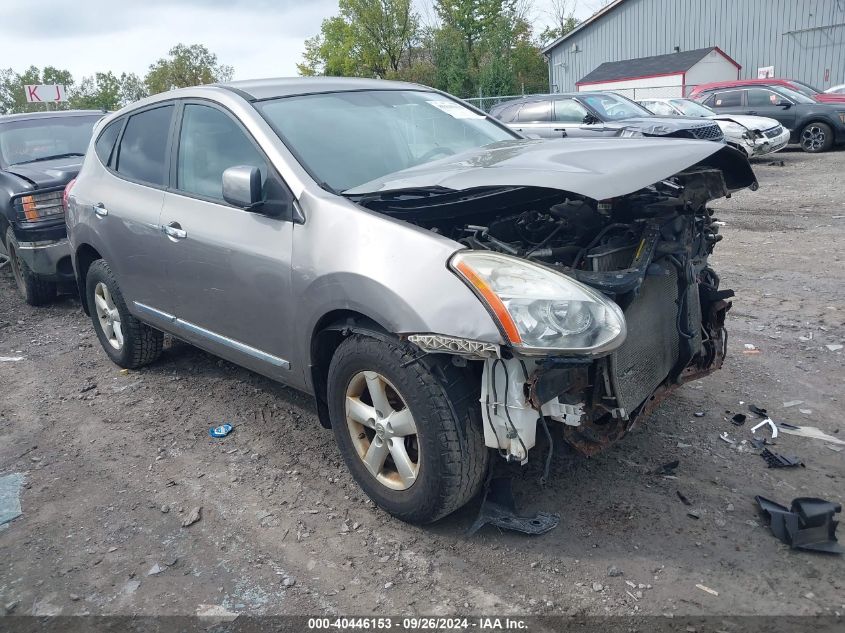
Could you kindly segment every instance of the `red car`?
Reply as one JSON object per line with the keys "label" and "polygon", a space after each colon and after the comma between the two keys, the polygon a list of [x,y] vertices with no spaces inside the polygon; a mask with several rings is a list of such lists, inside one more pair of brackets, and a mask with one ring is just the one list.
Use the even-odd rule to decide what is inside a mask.
{"label": "red car", "polygon": [[779,86],[787,87],[821,103],[845,103],[845,94],[827,93],[821,92],[809,85],[796,80],[771,78],[767,79],[752,79],[716,82],[701,84],[695,87],[689,96],[693,99],[700,100],[708,92],[717,89],[758,85]]}

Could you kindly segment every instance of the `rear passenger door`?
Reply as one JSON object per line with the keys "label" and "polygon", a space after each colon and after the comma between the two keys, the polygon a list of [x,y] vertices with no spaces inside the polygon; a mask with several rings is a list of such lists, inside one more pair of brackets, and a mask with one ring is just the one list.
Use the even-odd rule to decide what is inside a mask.
{"label": "rear passenger door", "polygon": [[740,114],[744,112],[743,101],[743,89],[737,89],[733,90],[721,91],[716,92],[703,103],[719,113],[729,113]]}
{"label": "rear passenger door", "polygon": [[137,111],[112,123],[104,129],[95,146],[97,156],[106,169],[98,170],[85,201],[93,206],[92,229],[98,236],[98,241],[131,310],[136,313],[135,302],[165,310],[172,306],[172,299],[166,283],[161,251],[162,239],[159,222],[169,170],[170,136],[175,104],[168,102]]}
{"label": "rear passenger door", "polygon": [[553,126],[551,112],[551,100],[542,100],[540,101],[531,101],[524,104],[520,109],[516,117],[516,121],[510,124],[513,129],[524,134],[533,134],[545,138],[560,137],[561,133],[552,131]]}
{"label": "rear passenger door", "polygon": [[[290,219],[270,216],[268,210],[282,200],[292,201],[293,197],[255,141],[236,118],[222,107],[208,101],[186,101],[179,107],[172,158],[172,187],[165,195],[160,227],[164,232],[162,252],[175,303],[176,327],[181,337],[216,354],[258,371],[284,380],[288,369],[286,359],[290,357],[290,328],[286,318],[291,304],[290,288],[293,224]],[[264,197],[268,204],[263,209],[249,211],[229,205],[222,197],[222,173],[232,166],[258,167],[261,174]]]}

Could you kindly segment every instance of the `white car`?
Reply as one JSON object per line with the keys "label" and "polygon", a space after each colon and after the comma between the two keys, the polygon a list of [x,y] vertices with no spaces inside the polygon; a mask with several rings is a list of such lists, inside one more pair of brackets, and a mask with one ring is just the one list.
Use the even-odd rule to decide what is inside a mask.
{"label": "white car", "polygon": [[839,85],[833,86],[824,91],[825,93],[832,94],[845,94],[845,84],[841,84]]}
{"label": "white car", "polygon": [[720,114],[694,100],[682,98],[654,98],[639,100],[639,103],[658,116],[679,116],[708,118],[717,122],[723,133],[727,144],[742,150],[749,156],[759,156],[779,151],[789,143],[790,131],[773,118],[733,114]]}

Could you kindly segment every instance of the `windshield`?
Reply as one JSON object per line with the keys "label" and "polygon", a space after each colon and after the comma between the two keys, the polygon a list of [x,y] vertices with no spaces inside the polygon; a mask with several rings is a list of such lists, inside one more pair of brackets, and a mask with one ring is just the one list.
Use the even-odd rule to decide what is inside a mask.
{"label": "windshield", "polygon": [[772,88],[789,99],[790,99],[797,103],[815,103],[815,100],[803,94],[789,88],[781,86],[777,86]]}
{"label": "windshield", "polygon": [[683,112],[684,115],[691,117],[708,117],[716,114],[713,110],[701,104],[691,100],[683,99],[674,99],[670,102]]}
{"label": "windshield", "polygon": [[591,94],[590,93],[578,95],[578,99],[583,103],[594,110],[603,120],[619,120],[645,116],[649,117],[654,116],[650,111],[627,99],[618,95],[607,93],[601,93]]}
{"label": "windshield", "polygon": [[338,193],[400,170],[493,143],[518,137],[481,115],[444,95],[430,92],[385,90],[328,93],[281,98],[257,103],[256,107],[312,176],[323,185]]}
{"label": "windshield", "polygon": [[0,123],[0,162],[10,165],[28,163],[71,155],[84,156],[94,127],[102,115],[90,116],[58,116],[54,118],[40,118]]}

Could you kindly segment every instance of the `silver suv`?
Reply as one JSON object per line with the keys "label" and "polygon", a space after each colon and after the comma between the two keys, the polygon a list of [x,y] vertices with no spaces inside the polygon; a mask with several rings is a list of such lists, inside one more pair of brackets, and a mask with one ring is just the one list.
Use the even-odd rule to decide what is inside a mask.
{"label": "silver suv", "polygon": [[320,78],[241,82],[173,91],[143,100],[107,117],[98,127],[78,179],[68,192],[68,224],[73,260],[84,307],[108,356],[121,367],[137,368],[159,357],[164,332],[315,396],[320,422],[331,429],[353,477],[377,504],[406,521],[429,522],[460,508],[480,489],[491,453],[524,465],[534,444],[538,423],[588,455],[619,438],[671,388],[720,367],[725,351],[724,315],[730,305],[706,259],[719,238],[706,202],[752,184],[755,178],[744,155],[718,144],[694,140],[610,139],[539,141],[524,139],[495,120],[445,94],[417,85],[370,80]]}

